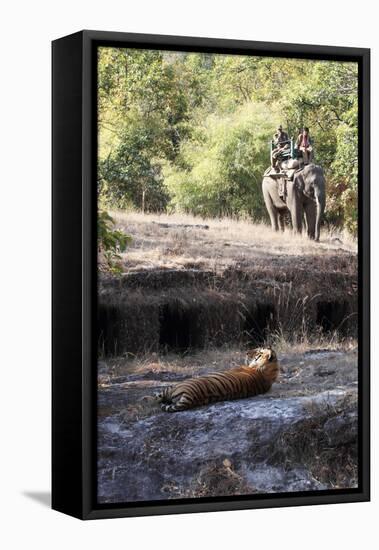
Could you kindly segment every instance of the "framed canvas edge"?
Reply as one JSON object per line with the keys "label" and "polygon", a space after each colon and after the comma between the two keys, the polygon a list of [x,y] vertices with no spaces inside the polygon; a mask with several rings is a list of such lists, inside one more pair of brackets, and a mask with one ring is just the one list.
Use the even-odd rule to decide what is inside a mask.
{"label": "framed canvas edge", "polygon": [[83,129],[82,118],[82,50],[83,44],[82,33],[77,33],[63,40],[52,42],[52,389],[52,433],[51,466],[52,508],[77,517],[83,517],[82,497],[83,493],[82,466],[82,368],[82,284],[82,205],[81,188],[82,155],[81,142]]}
{"label": "framed canvas edge", "polygon": [[215,53],[231,53],[238,54],[238,50],[242,50],[251,55],[253,51],[258,51],[267,56],[271,53],[285,57],[291,56],[295,57],[299,56],[309,58],[315,55],[320,56],[324,59],[339,57],[355,57],[360,58],[370,54],[370,49],[350,46],[339,46],[316,44],[305,44],[246,40],[226,38],[218,38],[149,34],[105,31],[95,30],[82,30],[84,41],[88,43],[113,43],[120,48],[120,43],[125,43],[129,48],[133,44],[139,45],[143,48],[156,47],[157,49],[172,48],[184,49],[190,51],[195,51],[194,48],[200,48],[204,51],[209,48]]}
{"label": "framed canvas edge", "polygon": [[[270,43],[221,39],[215,39],[91,31],[82,31],[78,34],[82,39],[83,72],[82,79],[82,162],[81,167],[82,187],[82,357],[81,382],[82,386],[81,417],[82,448],[81,457],[82,478],[81,513],[73,513],[67,510],[60,510],[83,519],[90,519],[235,510],[370,501],[370,330],[370,264],[369,255],[370,237],[369,233],[370,127],[370,49],[360,48]],[[94,107],[94,87],[95,48],[102,43],[116,43],[119,47],[124,42],[126,47],[163,47],[195,49],[230,50],[230,54],[237,49],[246,53],[259,52],[263,55],[277,54],[319,58],[353,58],[360,63],[361,77],[359,126],[360,130],[360,182],[362,186],[359,201],[359,284],[361,300],[359,305],[360,321],[360,361],[362,365],[359,389],[360,427],[359,433],[360,449],[361,486],[359,490],[324,492],[317,494],[274,496],[263,495],[259,498],[211,501],[205,502],[195,499],[190,503],[174,502],[103,506],[97,505],[94,481],[96,477],[95,450],[96,445],[95,402],[96,374],[94,370],[94,340],[91,333],[94,319],[96,299],[96,281],[93,276],[97,261],[94,252],[96,241],[96,220],[94,214],[94,194],[92,188],[94,173],[94,135],[97,125],[96,113]]]}

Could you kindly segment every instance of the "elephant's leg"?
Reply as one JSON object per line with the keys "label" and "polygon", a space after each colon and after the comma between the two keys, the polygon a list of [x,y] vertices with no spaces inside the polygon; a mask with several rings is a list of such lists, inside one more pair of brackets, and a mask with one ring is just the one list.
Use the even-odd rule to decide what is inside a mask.
{"label": "elephant's leg", "polygon": [[278,217],[278,213],[276,208],[272,200],[269,192],[267,189],[263,188],[263,192],[264,200],[270,219],[272,228],[275,232],[279,230]]}
{"label": "elephant's leg", "polygon": [[281,232],[284,232],[285,228],[285,213],[281,212],[278,213],[279,228]]}
{"label": "elephant's leg", "polygon": [[304,228],[306,233],[308,234],[308,224],[306,214],[304,210]]}
{"label": "elephant's leg", "polygon": [[[273,214],[272,214],[269,212],[272,229],[275,231],[279,231],[278,215],[277,212],[273,212]],[[276,208],[274,207],[273,207],[274,209]]]}
{"label": "elephant's leg", "polygon": [[309,201],[304,204],[304,208],[306,224],[307,234],[310,239],[315,239],[315,235],[316,213],[316,205],[313,201]]}
{"label": "elephant's leg", "polygon": [[291,215],[289,210],[287,210],[287,211],[284,215],[284,219],[285,223],[290,229],[292,232],[293,228]]}
{"label": "elephant's leg", "polygon": [[295,203],[291,208],[291,216],[293,228],[293,232],[301,234],[302,232],[302,208],[301,204]]}
{"label": "elephant's leg", "polygon": [[292,225],[294,233],[302,233],[302,222],[303,206],[299,195],[294,185],[288,185],[287,188],[288,195],[287,202],[291,215]]}

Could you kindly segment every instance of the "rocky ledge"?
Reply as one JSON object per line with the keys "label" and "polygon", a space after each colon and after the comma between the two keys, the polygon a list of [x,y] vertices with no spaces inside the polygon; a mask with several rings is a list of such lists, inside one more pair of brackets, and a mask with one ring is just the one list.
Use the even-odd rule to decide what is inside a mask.
{"label": "rocky ledge", "polygon": [[[114,377],[104,363],[99,370],[98,479],[98,499],[103,503],[265,493],[277,493],[357,487],[357,355],[355,351],[319,351],[310,353],[283,356],[281,379],[268,394],[249,399],[220,403],[184,412],[171,414],[161,412],[152,397],[157,388],[188,376],[188,372],[158,372],[154,368]],[[205,366],[203,372],[215,369]]]}

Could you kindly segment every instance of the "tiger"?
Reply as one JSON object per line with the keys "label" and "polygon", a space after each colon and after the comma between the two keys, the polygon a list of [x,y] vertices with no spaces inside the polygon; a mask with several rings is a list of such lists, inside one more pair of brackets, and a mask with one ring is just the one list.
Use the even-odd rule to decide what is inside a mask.
{"label": "tiger", "polygon": [[279,364],[275,351],[270,348],[257,348],[247,351],[244,365],[240,366],[224,372],[216,372],[182,381],[166,388],[156,396],[161,405],[161,409],[166,412],[178,412],[220,401],[239,399],[266,393],[277,379],[279,374]]}

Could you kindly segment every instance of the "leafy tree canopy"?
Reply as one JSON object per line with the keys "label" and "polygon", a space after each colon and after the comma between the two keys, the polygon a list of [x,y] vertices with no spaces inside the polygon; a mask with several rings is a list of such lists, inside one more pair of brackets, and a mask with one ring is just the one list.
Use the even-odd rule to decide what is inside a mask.
{"label": "leafy tree canopy", "polygon": [[203,216],[248,215],[257,220],[265,219],[266,215],[260,186],[263,172],[269,163],[269,140],[280,122],[294,138],[302,126],[308,126],[314,141],[316,162],[323,166],[327,179],[327,221],[347,228],[353,232],[357,229],[358,145],[357,125],[358,113],[357,64],[340,62],[156,51],[105,47],[99,49],[98,78],[99,134],[99,192],[101,206],[134,207],[145,211],[182,210]]}

